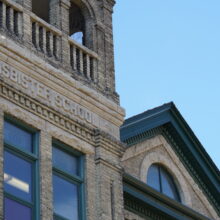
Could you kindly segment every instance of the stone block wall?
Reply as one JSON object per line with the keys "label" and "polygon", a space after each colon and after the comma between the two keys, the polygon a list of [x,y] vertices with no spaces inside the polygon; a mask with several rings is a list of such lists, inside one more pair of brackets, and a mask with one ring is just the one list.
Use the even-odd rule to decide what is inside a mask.
{"label": "stone block wall", "polygon": [[[28,49],[35,54],[66,74],[81,82],[87,86],[94,89],[118,104],[119,98],[115,90],[114,54],[113,49],[112,19],[113,7],[115,2],[111,0],[106,1],[104,0],[99,1],[93,0],[72,0],[81,10],[84,16],[86,24],[85,27],[85,32],[87,36],[85,45],[78,44],[69,37],[69,11],[71,4],[71,0],[54,0],[50,2],[50,6],[54,9],[48,11],[50,19],[49,23],[40,18],[32,12],[32,0],[27,0],[17,1],[5,0],[3,4],[2,21],[2,30],[0,27],[0,32],[8,37],[12,38],[19,45]],[[4,11],[9,6],[12,12],[8,18],[10,21],[10,28],[6,23],[6,14]],[[18,17],[14,21],[13,11],[17,13]],[[18,30],[14,31],[15,25]],[[73,49],[69,46],[73,44]]]}
{"label": "stone block wall", "polygon": [[[118,97],[115,93],[112,30],[111,15],[114,1],[79,0],[75,1],[85,13],[87,19],[88,31],[91,35],[91,39],[87,42],[88,47],[79,45],[68,38],[68,12],[71,0],[56,0],[52,2],[55,9],[49,13],[53,13],[50,24],[31,13],[31,0],[15,1],[5,0],[3,4],[4,8],[9,7],[12,11],[19,12],[20,17],[18,21],[20,32],[13,32],[5,26],[0,29],[1,36],[0,41],[0,171],[0,219],[3,219],[3,128],[3,123],[5,116],[18,120],[22,124],[29,126],[39,131],[39,150],[40,176],[39,180],[40,190],[40,207],[39,214],[41,220],[48,220],[53,218],[52,157],[52,146],[53,140],[57,140],[71,148],[82,153],[85,158],[85,214],[87,220],[124,220],[123,209],[122,174],[122,168],[120,162],[125,147],[119,142],[119,127],[123,123],[124,111],[118,104]],[[93,58],[98,61],[96,68],[96,79],[92,81],[89,77],[78,73],[70,67],[70,44],[82,54],[78,58],[87,64],[91,61],[87,58]],[[3,12],[3,21],[7,18]],[[80,69],[84,68],[81,62]]]}

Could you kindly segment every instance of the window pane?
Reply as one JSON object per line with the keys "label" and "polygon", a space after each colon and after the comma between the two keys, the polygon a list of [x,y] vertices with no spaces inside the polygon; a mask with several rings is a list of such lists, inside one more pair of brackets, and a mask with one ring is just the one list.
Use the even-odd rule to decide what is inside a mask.
{"label": "window pane", "polygon": [[83,32],[77,32],[71,35],[71,37],[72,39],[81,44],[83,44]]}
{"label": "window pane", "polygon": [[159,173],[159,169],[157,165],[153,165],[149,168],[147,178],[147,184],[153,188],[159,191],[160,191],[160,186]]}
{"label": "window pane", "polygon": [[5,198],[4,201],[4,219],[7,220],[31,220],[31,209],[16,202],[7,198]]}
{"label": "window pane", "polygon": [[77,220],[78,218],[78,192],[77,194],[78,189],[77,185],[71,183],[55,175],[53,175],[53,199],[54,213],[70,220]]}
{"label": "window pane", "polygon": [[32,152],[32,134],[10,123],[5,121],[4,126],[4,139],[5,143],[11,144],[18,147],[19,148],[26,151],[31,152]]}
{"label": "window pane", "polygon": [[60,169],[65,172],[72,175],[78,175],[78,170],[77,163],[78,161],[77,157],[75,157],[63,151],[58,149],[58,148],[53,147],[53,166],[59,169]]}
{"label": "window pane", "polygon": [[161,179],[162,189],[162,193],[163,193],[173,199],[174,199],[178,201],[180,201],[176,187],[174,182],[172,178],[166,171],[167,170],[165,170],[161,168]]}
{"label": "window pane", "polygon": [[32,183],[32,164],[10,153],[6,151],[5,150],[4,157],[4,187],[5,191],[11,194],[27,201],[31,201],[31,197],[32,197],[31,193]]}

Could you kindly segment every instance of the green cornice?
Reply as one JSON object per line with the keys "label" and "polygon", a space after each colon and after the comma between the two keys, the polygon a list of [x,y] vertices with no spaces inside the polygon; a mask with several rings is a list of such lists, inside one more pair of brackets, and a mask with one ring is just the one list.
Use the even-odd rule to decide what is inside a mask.
{"label": "green cornice", "polygon": [[133,117],[125,121],[125,122],[121,129],[121,140],[125,142],[130,147],[145,140],[153,137],[159,134],[163,135],[180,159],[194,180],[205,194],[207,198],[213,206],[220,217],[220,175],[219,171],[195,135],[181,115],[173,103],[169,103],[154,109],[150,110],[139,115]]}
{"label": "green cornice", "polygon": [[168,197],[158,192],[146,184],[131,176],[127,174],[124,174],[123,179],[124,198],[125,208],[130,211],[135,213],[140,216],[147,219],[158,220],[207,220],[210,219],[204,216],[184,205],[171,199]]}

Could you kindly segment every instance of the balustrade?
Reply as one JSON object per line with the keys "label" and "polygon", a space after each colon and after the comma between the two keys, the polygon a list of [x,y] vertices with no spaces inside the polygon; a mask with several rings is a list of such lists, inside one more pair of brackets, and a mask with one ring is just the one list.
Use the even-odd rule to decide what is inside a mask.
{"label": "balustrade", "polygon": [[53,57],[58,60],[60,60],[60,55],[61,49],[60,51],[61,37],[62,33],[58,30],[45,22],[41,19],[34,15],[31,16],[32,24],[32,42],[36,49],[40,51],[49,57]]}
{"label": "balustrade", "polygon": [[25,41],[23,45],[30,46],[29,42],[31,42],[32,47],[41,54],[61,64],[61,67],[66,68],[69,72],[68,64],[73,69],[72,74],[78,74],[87,79],[96,83],[97,79],[97,73],[98,55],[94,52],[70,38],[66,33],[63,33],[57,28],[43,20],[30,11],[28,12],[23,12],[23,7],[19,4],[11,0],[0,0],[0,30],[4,33],[6,32],[9,37],[14,36],[19,37],[19,39]]}
{"label": "balustrade", "polygon": [[69,39],[70,49],[70,62],[73,70],[87,78],[93,81],[97,80],[96,79],[95,72],[96,74],[96,67],[98,59],[98,55],[92,51],[85,47],[79,44],[73,40],[71,39]]}
{"label": "balustrade", "polygon": [[13,35],[18,37],[22,35],[22,7],[19,5],[15,3],[10,3],[10,1],[4,2],[6,1],[0,1],[0,28],[7,31],[10,35]]}

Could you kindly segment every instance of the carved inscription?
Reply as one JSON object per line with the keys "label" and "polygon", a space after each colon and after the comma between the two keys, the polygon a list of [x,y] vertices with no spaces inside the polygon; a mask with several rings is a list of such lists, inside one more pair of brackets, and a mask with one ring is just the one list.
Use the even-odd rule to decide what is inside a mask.
{"label": "carved inscription", "polygon": [[23,73],[15,69],[7,64],[3,62],[0,62],[0,76],[13,82],[22,87],[25,91],[27,93],[31,96],[35,98],[39,98],[45,102],[50,106],[53,107],[70,114],[70,115],[79,117],[81,119],[86,121],[86,122],[94,124],[95,122],[92,118],[96,117],[93,113],[89,111],[85,108],[65,97],[39,82]]}
{"label": "carved inscription", "polygon": [[69,116],[69,117],[83,120],[87,123],[89,123],[109,133],[117,138],[119,137],[119,131],[118,127],[109,122],[98,115],[96,113],[92,112],[84,107],[64,96],[47,86],[24,73],[14,68],[8,64],[4,62],[0,61],[0,76],[2,79],[14,84],[19,90],[23,90],[23,92],[32,97],[36,99],[50,107],[64,114]]}

